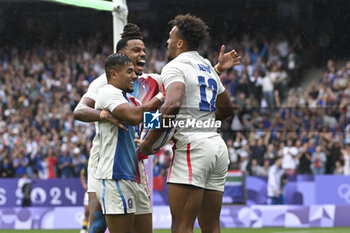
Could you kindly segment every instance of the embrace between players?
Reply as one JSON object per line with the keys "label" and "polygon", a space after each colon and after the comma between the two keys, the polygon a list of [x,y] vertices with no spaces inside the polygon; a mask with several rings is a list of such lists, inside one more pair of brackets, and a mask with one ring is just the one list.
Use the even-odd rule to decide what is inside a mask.
{"label": "embrace between players", "polygon": [[[218,64],[214,67],[197,52],[200,44],[208,36],[207,27],[201,19],[188,15],[179,15],[169,22],[172,26],[168,41],[168,54],[170,62],[164,67],[161,74],[144,74],[143,69],[146,59],[145,47],[139,28],[133,24],[126,24],[121,40],[117,44],[117,53],[109,56],[105,62],[105,73],[94,80],[74,111],[75,119],[87,122],[96,122],[96,134],[90,154],[88,169],[88,186],[90,223],[89,232],[104,232],[107,224],[110,233],[152,233],[152,212],[149,191],[143,161],[149,154],[153,154],[152,144],[162,132],[151,130],[144,140],[135,139],[135,132],[142,121],[143,111],[154,111],[160,108],[161,113],[165,115],[188,114],[193,118],[203,120],[211,118],[222,120],[230,116],[232,111],[230,96],[223,86],[217,74],[240,63],[240,56],[233,50],[225,54],[225,46],[221,47]],[[202,232],[220,232],[220,214],[225,181],[229,160],[226,146],[216,129],[204,132],[192,127],[191,131],[178,129],[174,135],[174,152],[168,176],[168,195],[172,219],[172,232],[182,233],[193,232],[194,223],[197,216]],[[143,153],[137,153],[135,141],[139,143],[139,150]],[[162,84],[166,90],[163,104]],[[200,69],[201,64],[209,69]]]}

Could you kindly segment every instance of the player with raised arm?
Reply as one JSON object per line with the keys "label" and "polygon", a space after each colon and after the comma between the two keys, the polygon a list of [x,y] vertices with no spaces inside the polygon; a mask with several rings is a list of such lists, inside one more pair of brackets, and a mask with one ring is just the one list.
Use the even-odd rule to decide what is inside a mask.
{"label": "player with raised arm", "polygon": [[[172,233],[188,233],[193,232],[194,223],[197,216],[203,233],[220,233],[220,214],[222,203],[222,198],[229,161],[227,148],[224,141],[217,132],[215,127],[204,130],[200,128],[193,127],[191,128],[177,128],[174,135],[175,141],[174,152],[168,176],[168,195],[172,219]],[[163,68],[161,76],[166,89],[165,101],[161,109],[162,116],[186,115],[198,121],[204,121],[214,119],[222,120],[230,116],[232,112],[232,106],[229,95],[221,82],[219,77],[208,60],[203,58],[198,52],[199,44],[208,36],[207,27],[201,19],[188,14],[178,16],[169,22],[173,27],[169,34],[168,45],[168,53],[170,62]],[[152,144],[160,133],[156,130],[152,130],[140,146],[140,150],[145,154],[153,154]]]}
{"label": "player with raised arm", "polygon": [[[134,92],[131,94],[137,97],[140,101],[144,103],[158,93],[161,89],[160,75],[156,74],[144,74],[143,69],[146,59],[145,46],[139,28],[134,24],[129,23],[125,26],[122,38],[117,45],[117,52],[126,54],[131,58],[136,72],[139,78],[134,82]],[[81,121],[90,122],[106,120],[121,127],[123,127],[111,113],[106,111],[102,115],[100,110],[94,109],[95,100],[97,94],[97,90],[107,84],[106,77],[104,73],[91,83],[87,91],[82,98],[74,111],[74,118]],[[88,180],[89,207],[90,213],[90,232],[95,233],[104,232],[106,227],[104,216],[101,213],[101,207],[96,198],[96,191],[93,184],[96,179],[94,178],[96,166],[98,159],[98,142],[94,139],[89,159]],[[219,56],[219,63],[215,66],[219,73],[235,65],[239,64],[240,56],[233,50],[225,54],[225,46],[222,46]],[[150,211],[144,214],[136,215],[134,223],[134,232],[143,232],[147,233],[152,232],[152,216]],[[141,181],[145,188],[145,196],[148,192],[147,181],[144,172],[141,172]],[[140,170],[144,169],[143,164],[141,159],[140,164]],[[151,206],[149,197],[149,206]]]}
{"label": "player with raised arm", "polygon": [[108,84],[99,89],[96,99],[95,108],[102,110],[102,114],[107,110],[113,114],[116,118],[126,123],[125,127],[129,130],[124,130],[117,126],[107,121],[100,121],[96,123],[96,137],[99,142],[99,158],[96,170],[96,177],[98,179],[98,187],[96,184],[96,196],[102,207],[102,211],[105,216],[108,228],[111,233],[127,233],[132,232],[134,223],[134,215],[144,208],[142,205],[144,201],[143,192],[143,187],[140,183],[140,174],[136,147],[134,142],[135,136],[135,126],[138,126],[142,121],[144,111],[153,111],[159,108],[162,102],[163,94],[159,93],[149,101],[142,105],[135,98],[128,94],[134,91],[133,84],[137,79],[131,59],[124,54],[115,53],[109,56],[105,62],[105,68]]}

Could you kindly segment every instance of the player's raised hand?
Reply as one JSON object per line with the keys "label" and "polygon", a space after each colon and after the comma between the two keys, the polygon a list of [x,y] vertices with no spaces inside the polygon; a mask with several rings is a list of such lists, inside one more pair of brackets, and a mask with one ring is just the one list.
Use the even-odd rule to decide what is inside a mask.
{"label": "player's raised hand", "polygon": [[232,67],[240,64],[241,58],[237,52],[234,49],[227,53],[225,53],[225,45],[222,45],[221,48],[218,59],[218,65],[217,63],[216,68],[219,72],[223,72],[225,70],[232,68]]}

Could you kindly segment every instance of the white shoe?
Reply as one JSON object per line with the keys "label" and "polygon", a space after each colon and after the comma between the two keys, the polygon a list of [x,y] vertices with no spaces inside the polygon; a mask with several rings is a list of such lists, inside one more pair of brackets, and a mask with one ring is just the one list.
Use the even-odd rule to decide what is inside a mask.
{"label": "white shoe", "polygon": [[80,233],[87,233],[87,230],[83,229],[82,230],[81,228]]}

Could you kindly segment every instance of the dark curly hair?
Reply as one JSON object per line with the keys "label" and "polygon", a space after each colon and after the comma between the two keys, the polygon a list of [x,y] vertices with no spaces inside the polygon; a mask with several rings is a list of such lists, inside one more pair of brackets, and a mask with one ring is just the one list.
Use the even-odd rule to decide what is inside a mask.
{"label": "dark curly hair", "polygon": [[121,33],[121,40],[119,40],[116,46],[116,52],[118,52],[127,46],[127,42],[130,40],[138,39],[143,41],[143,37],[142,37],[140,29],[136,24],[129,23],[124,26],[123,33]]}
{"label": "dark curly hair", "polygon": [[173,20],[169,21],[169,24],[173,26],[171,27],[177,26],[179,30],[180,34],[180,38],[181,36],[185,41],[189,50],[197,50],[199,47],[200,43],[204,40],[209,37],[208,30],[209,28],[202,19],[198,18],[189,14],[185,14],[187,15],[180,15],[176,16]]}

